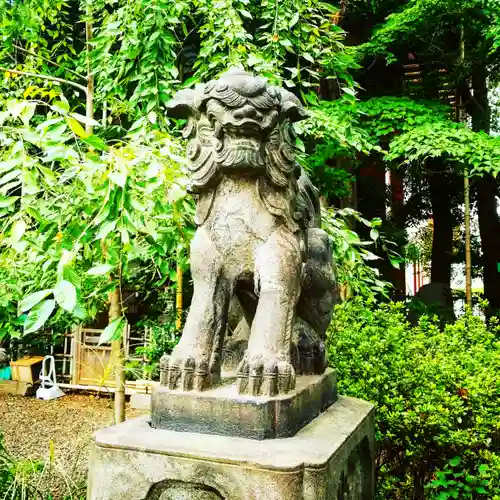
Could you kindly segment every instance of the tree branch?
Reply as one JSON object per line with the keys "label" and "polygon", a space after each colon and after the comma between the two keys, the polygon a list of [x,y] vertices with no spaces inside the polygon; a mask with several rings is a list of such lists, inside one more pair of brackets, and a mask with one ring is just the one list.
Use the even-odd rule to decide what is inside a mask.
{"label": "tree branch", "polygon": [[86,80],[86,77],[73,70],[69,68],[64,67],[48,58],[39,54],[33,52],[29,50],[15,44],[13,44],[14,47],[19,50],[23,52],[39,58],[46,61],[55,66],[63,69],[67,71],[84,80]]}
{"label": "tree branch", "polygon": [[86,94],[88,89],[84,86],[66,79],[28,72],[11,69],[3,67],[0,67],[0,71],[2,71],[14,74],[36,78],[38,78],[49,81],[52,81],[72,86],[82,91]]}

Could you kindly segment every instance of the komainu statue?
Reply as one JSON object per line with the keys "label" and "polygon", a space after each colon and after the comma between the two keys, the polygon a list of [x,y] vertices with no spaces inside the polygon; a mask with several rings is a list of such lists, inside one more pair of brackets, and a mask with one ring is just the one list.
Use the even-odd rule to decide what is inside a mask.
{"label": "komainu statue", "polygon": [[320,207],[317,192],[306,174],[295,161],[293,123],[306,118],[306,113],[298,99],[290,92],[270,85],[264,80],[239,70],[231,70],[216,80],[189,90],[181,90],[168,105],[168,116],[188,119],[184,135],[188,140],[187,153],[191,178],[190,191],[197,200],[196,220],[197,230],[191,245],[191,268],[194,285],[194,295],[181,340],[170,356],[163,356],[161,363],[161,383],[171,389],[202,391],[215,386],[220,379],[224,341],[231,301],[237,300],[249,333],[236,368],[238,391],[243,394],[275,396],[294,389],[296,374],[323,373],[326,367],[324,338],[337,294],[330,239],[320,228]]}

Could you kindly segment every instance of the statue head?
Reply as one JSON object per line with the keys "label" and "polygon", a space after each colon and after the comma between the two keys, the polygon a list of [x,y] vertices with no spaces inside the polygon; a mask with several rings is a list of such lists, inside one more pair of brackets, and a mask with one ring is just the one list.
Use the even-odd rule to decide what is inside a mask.
{"label": "statue head", "polygon": [[217,79],[195,87],[197,88],[179,91],[167,105],[168,114],[173,117],[187,119],[188,123],[183,135],[189,139],[187,151],[192,179],[192,190],[199,193],[203,188],[213,186],[222,172],[265,176],[277,188],[286,188],[300,176],[300,168],[296,167],[294,151],[295,139],[292,124],[306,117],[306,113],[299,100],[290,92],[270,85],[263,79],[239,70],[230,70]]}

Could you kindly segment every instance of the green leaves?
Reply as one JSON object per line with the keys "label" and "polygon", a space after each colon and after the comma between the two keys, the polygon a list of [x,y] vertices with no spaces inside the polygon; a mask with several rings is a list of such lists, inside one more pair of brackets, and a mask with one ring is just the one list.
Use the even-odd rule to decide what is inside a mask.
{"label": "green leaves", "polygon": [[[381,220],[376,218],[370,221],[365,219],[357,212],[351,209],[330,209],[323,212],[322,226],[332,239],[333,247],[333,259],[336,264],[336,274],[339,286],[343,289],[345,296],[359,295],[374,301],[387,296],[392,285],[380,279],[378,270],[370,266],[368,262],[380,259],[380,255],[375,254],[376,249],[383,255],[396,262],[403,259],[392,249],[392,242],[376,228],[381,225]],[[370,237],[372,241],[362,241],[357,233],[350,228],[350,221],[355,220],[370,228]]]}
{"label": "green leaves", "polygon": [[100,239],[101,240],[105,239],[108,235],[110,233],[115,230],[117,223],[116,219],[112,221],[108,221],[102,225],[97,235],[96,234],[96,239]]}
{"label": "green leaves", "polygon": [[101,264],[96,266],[95,266],[88,270],[87,274],[91,276],[102,276],[107,274],[111,272],[114,268],[115,267],[109,264]]}
{"label": "green leaves", "polygon": [[477,467],[477,472],[466,468],[462,470],[456,468],[463,464],[463,457],[457,456],[449,460],[444,470],[437,470],[434,475],[435,479],[431,480],[425,487],[430,493],[432,499],[436,499],[467,498],[476,498],[476,494],[481,494],[490,495],[494,490],[487,487],[491,484],[489,479],[490,475],[488,465],[483,463]]}
{"label": "green leaves", "polygon": [[27,226],[24,220],[20,219],[13,224],[10,234],[10,239],[11,245],[14,245],[18,243],[23,236],[26,230]]}
{"label": "green leaves", "polygon": [[[61,280],[56,285],[54,289],[47,289],[36,292],[29,295],[22,300],[18,307],[18,315],[29,310],[30,311],[24,323],[24,334],[32,333],[43,327],[55,309],[56,303],[65,310],[72,313],[75,309],[77,297],[76,290],[73,284],[65,280]],[[44,300],[48,295],[54,293],[54,299]]]}
{"label": "green leaves", "polygon": [[127,178],[126,173],[118,171],[114,171],[109,174],[109,177],[113,182],[114,183],[120,187],[125,187],[126,182]]}
{"label": "green leaves", "polygon": [[120,317],[109,323],[100,336],[98,345],[100,345],[111,342],[111,341],[118,340],[122,337],[123,333],[126,323],[125,317]]}
{"label": "green leaves", "polygon": [[[159,134],[147,120],[140,123],[127,139],[116,140],[109,149],[103,140],[94,136],[83,135],[82,116],[70,112],[63,98],[59,98],[49,119],[40,121],[35,129],[30,128],[26,143],[18,138],[27,131],[19,120],[8,114],[0,126],[0,141],[7,137],[8,147],[0,148],[0,178],[8,190],[0,198],[0,208],[6,235],[0,254],[0,283],[2,287],[7,277],[20,285],[16,297],[5,299],[13,308],[10,332],[16,330],[17,302],[21,313],[29,312],[26,331],[33,332],[40,329],[54,315],[53,329],[69,322],[90,320],[106,306],[109,291],[116,287],[119,280],[124,279],[140,290],[152,290],[168,282],[168,265],[177,255],[176,248],[181,241],[186,248],[192,234],[194,213],[192,199],[186,200],[182,172],[179,162],[183,147],[178,140],[164,133]],[[21,195],[9,195],[14,181],[23,185]],[[40,290],[21,301],[25,289]],[[165,275],[159,271],[160,266],[167,267]],[[90,152],[85,144],[93,147]]]}
{"label": "green leaves", "polygon": [[79,137],[80,138],[88,138],[89,135],[78,121],[74,118],[70,116],[66,116],[66,121],[68,125],[75,135]]}
{"label": "green leaves", "polygon": [[19,198],[19,196],[10,196],[8,197],[4,196],[0,196],[0,208],[6,208],[14,204]]}
{"label": "green leaves", "polygon": [[104,140],[94,135],[91,135],[86,137],[82,137],[82,141],[92,147],[100,151],[106,151],[107,149],[106,142],[105,144]]}
{"label": "green leaves", "polygon": [[51,105],[52,108],[57,112],[61,114],[66,114],[69,112],[70,108],[69,103],[66,101],[58,100],[60,101],[54,101]]}
{"label": "green leaves", "polygon": [[56,304],[55,300],[49,299],[51,300],[45,300],[37,304],[29,313],[25,321],[24,328],[24,333],[27,334],[32,333],[40,329],[46,322],[52,313],[54,309]]}
{"label": "green leaves", "polygon": [[297,11],[293,16],[291,20],[290,19],[289,27],[292,28],[296,25],[299,19],[300,15],[299,11]]}
{"label": "green leaves", "polygon": [[500,414],[500,402],[497,396],[500,361],[499,326],[468,313],[444,328],[429,314],[423,314],[410,324],[407,319],[410,312],[404,303],[374,303],[370,300],[355,298],[336,307],[328,333],[329,359],[334,363],[339,375],[339,392],[370,401],[376,405],[377,460],[384,464],[378,471],[378,497],[383,498],[412,498],[418,488],[422,493],[421,498],[436,500],[440,497],[464,499],[468,498],[491,499],[500,494],[498,479],[500,472],[500,457],[494,444],[498,431],[498,418]]}
{"label": "green leaves", "polygon": [[21,302],[18,307],[18,313],[20,314],[31,309],[35,306],[41,301],[53,292],[53,289],[44,289],[46,290],[41,290],[33,293],[24,298]]}
{"label": "green leaves", "polygon": [[100,127],[101,125],[98,121],[94,119],[75,112],[71,112],[73,113],[69,113],[69,116],[73,118],[79,122],[85,125],[88,125],[92,127]]}
{"label": "green leaves", "polygon": [[64,280],[60,280],[54,289],[54,297],[59,306],[65,310],[72,313],[75,308],[77,299],[77,295],[76,290],[74,285],[68,281]]}

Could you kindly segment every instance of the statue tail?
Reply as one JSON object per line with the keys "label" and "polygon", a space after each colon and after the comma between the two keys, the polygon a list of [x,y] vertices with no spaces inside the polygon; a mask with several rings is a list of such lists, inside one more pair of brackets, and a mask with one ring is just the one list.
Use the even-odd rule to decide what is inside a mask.
{"label": "statue tail", "polygon": [[301,170],[301,174],[297,182],[298,186],[298,193],[297,208],[306,227],[321,227],[321,209],[319,201],[318,189],[313,185],[309,177],[303,168]]}

